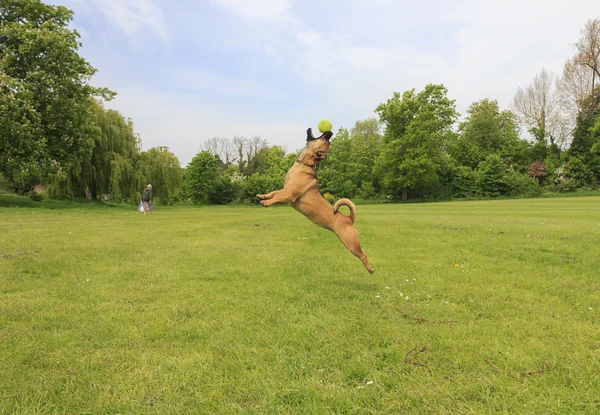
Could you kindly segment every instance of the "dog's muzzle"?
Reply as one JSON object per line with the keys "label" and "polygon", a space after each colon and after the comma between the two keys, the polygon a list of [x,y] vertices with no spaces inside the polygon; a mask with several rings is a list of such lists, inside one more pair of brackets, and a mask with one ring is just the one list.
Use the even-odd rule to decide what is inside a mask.
{"label": "dog's muzzle", "polygon": [[327,153],[323,151],[319,150],[315,152],[315,158],[317,158],[319,160],[323,160],[327,159]]}

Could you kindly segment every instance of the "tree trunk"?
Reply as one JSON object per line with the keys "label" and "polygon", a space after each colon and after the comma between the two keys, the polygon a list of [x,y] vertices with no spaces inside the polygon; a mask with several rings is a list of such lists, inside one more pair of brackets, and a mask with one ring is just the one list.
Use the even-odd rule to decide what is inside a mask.
{"label": "tree trunk", "polygon": [[402,191],[402,199],[403,201],[407,200],[407,191],[408,190],[404,189]]}

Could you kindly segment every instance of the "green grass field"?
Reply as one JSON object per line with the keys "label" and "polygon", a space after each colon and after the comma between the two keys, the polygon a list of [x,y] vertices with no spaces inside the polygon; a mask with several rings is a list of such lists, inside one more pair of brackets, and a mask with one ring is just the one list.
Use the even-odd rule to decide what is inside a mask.
{"label": "green grass field", "polygon": [[155,217],[144,217],[134,209],[80,206],[66,210],[0,206],[0,414],[220,414],[237,413],[454,414],[477,413],[545,414],[600,413],[600,197],[358,206],[357,229],[376,274],[370,275],[332,234],[315,226],[290,207],[263,208],[253,207],[158,208]]}

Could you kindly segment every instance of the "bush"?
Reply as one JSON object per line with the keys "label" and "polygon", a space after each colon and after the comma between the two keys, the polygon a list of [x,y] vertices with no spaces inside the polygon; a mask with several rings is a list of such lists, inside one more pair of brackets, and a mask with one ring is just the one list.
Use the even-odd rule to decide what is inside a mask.
{"label": "bush", "polygon": [[342,197],[352,198],[358,195],[358,189],[357,185],[353,180],[347,179],[342,184],[339,194],[344,196]]}
{"label": "bush", "polygon": [[245,201],[256,201],[256,194],[263,194],[278,190],[282,188],[283,183],[281,183],[281,179],[276,180],[268,177],[269,176],[262,175],[255,173],[247,179],[245,191]]}
{"label": "bush", "polygon": [[32,191],[30,193],[29,191],[28,197],[33,201],[40,202],[44,199],[43,195],[36,193],[38,192]]}
{"label": "bush", "polygon": [[210,204],[224,204],[231,203],[235,198],[235,191],[234,186],[228,178],[224,177],[216,181],[210,191],[207,199]]}
{"label": "bush", "polygon": [[480,195],[490,197],[496,197],[508,194],[507,190],[507,186],[505,182],[504,177],[507,167],[499,155],[489,155],[486,159],[479,163],[477,171],[477,190]]}
{"label": "bush", "polygon": [[368,199],[374,198],[376,196],[376,192],[375,188],[372,183],[373,182],[367,181],[366,181],[362,183],[359,195],[361,198]]}
{"label": "bush", "polygon": [[505,173],[502,180],[505,186],[507,196],[517,196],[532,197],[539,196],[542,192],[542,190],[537,179],[532,178],[525,174],[519,173],[510,168]]}
{"label": "bush", "polygon": [[576,187],[571,180],[566,179],[561,181],[553,187],[553,191],[562,193],[573,192],[576,190]]}
{"label": "bush", "polygon": [[533,197],[541,194],[541,189],[537,180],[530,177],[526,174],[517,172],[512,167],[508,167],[504,161],[497,155],[491,155],[479,164],[478,169],[475,173],[475,178],[479,195],[488,197],[509,196],[516,196]]}
{"label": "bush", "polygon": [[528,176],[538,180],[540,185],[544,185],[546,181],[546,176],[548,175],[548,171],[547,167],[544,162],[539,161],[535,161],[529,165],[528,172]]}
{"label": "bush", "polygon": [[583,187],[587,185],[592,184],[594,180],[594,175],[591,169],[587,166],[583,160],[577,157],[572,157],[569,161],[565,170],[565,174],[571,179],[572,184],[576,187]]}
{"label": "bush", "polygon": [[465,166],[459,166],[455,171],[452,178],[453,192],[454,196],[459,197],[471,197],[477,194],[477,184],[478,180],[477,173],[470,168]]}

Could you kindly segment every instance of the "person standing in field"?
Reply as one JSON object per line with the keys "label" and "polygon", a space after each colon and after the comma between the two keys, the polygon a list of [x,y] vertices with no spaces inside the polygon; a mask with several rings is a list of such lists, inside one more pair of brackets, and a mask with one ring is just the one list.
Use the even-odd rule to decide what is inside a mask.
{"label": "person standing in field", "polygon": [[143,212],[145,216],[148,210],[152,213],[150,214],[153,215],[152,191],[152,185],[148,184],[146,189],[143,192],[142,198],[143,208]]}

